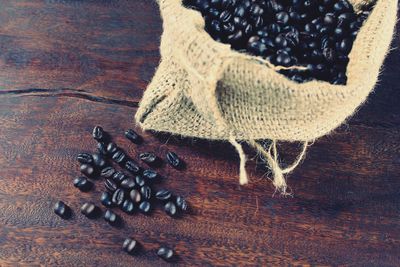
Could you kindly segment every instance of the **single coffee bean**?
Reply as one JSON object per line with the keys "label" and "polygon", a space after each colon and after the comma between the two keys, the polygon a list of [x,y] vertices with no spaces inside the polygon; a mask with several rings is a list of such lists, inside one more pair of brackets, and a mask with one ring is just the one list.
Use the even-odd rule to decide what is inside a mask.
{"label": "single coffee bean", "polygon": [[112,158],[115,162],[120,164],[123,163],[126,158],[126,154],[121,150],[117,150],[112,156]]}
{"label": "single coffee bean", "polygon": [[92,155],[91,155],[87,153],[80,153],[77,155],[77,159],[80,163],[85,164],[92,164],[93,162],[93,160]]}
{"label": "single coffee bean", "polygon": [[132,142],[136,144],[140,144],[142,140],[142,138],[132,129],[127,129],[129,130],[125,131],[125,137],[128,139]]}
{"label": "single coffee bean", "polygon": [[144,170],[143,173],[143,177],[144,177],[150,181],[154,181],[158,176],[158,173],[157,172],[153,170],[147,169],[148,170]]}
{"label": "single coffee bean", "polygon": [[125,189],[130,190],[134,188],[135,188],[136,184],[134,180],[131,178],[124,178],[126,179],[122,180],[120,186]]}
{"label": "single coffee bean", "polygon": [[86,202],[88,203],[84,203],[81,207],[81,209],[80,209],[82,214],[89,218],[93,218],[97,215],[98,211],[98,209],[94,204],[90,203]]}
{"label": "single coffee bean", "polygon": [[113,174],[112,178],[114,182],[115,181],[118,184],[120,184],[123,180],[127,178],[127,176],[123,173],[119,171],[117,171]]}
{"label": "single coffee bean", "polygon": [[108,155],[107,154],[106,148],[106,144],[102,142],[98,142],[100,143],[97,143],[97,149],[100,154],[104,156]]}
{"label": "single coffee bean", "polygon": [[167,161],[171,166],[175,168],[179,168],[180,164],[181,166],[181,161],[179,157],[178,158],[177,154],[171,151],[169,151],[166,156]]}
{"label": "single coffee bean", "polygon": [[82,164],[80,167],[80,169],[81,173],[89,177],[91,177],[94,173],[94,167],[93,169],[92,165],[86,164]]}
{"label": "single coffee bean", "polygon": [[105,187],[109,192],[113,192],[117,190],[117,188],[118,188],[116,183],[112,180],[109,178],[108,177],[105,181]]}
{"label": "single coffee bean", "polygon": [[125,252],[131,255],[135,254],[135,253],[138,249],[139,244],[138,243],[136,240],[129,238],[128,238],[124,240],[122,247]]}
{"label": "single coffee bean", "polygon": [[56,214],[62,218],[65,219],[69,218],[71,214],[71,211],[69,207],[62,201],[57,201],[54,206],[54,210],[55,214]]}
{"label": "single coffee bean", "polygon": [[149,200],[151,197],[151,188],[149,186],[145,185],[142,187],[141,187],[140,191],[143,198]]}
{"label": "single coffee bean", "polygon": [[106,210],[105,215],[104,213],[104,218],[108,223],[112,225],[117,223],[118,219],[119,219],[117,214],[116,214],[110,210]]}
{"label": "single coffee bean", "polygon": [[131,199],[134,203],[138,203],[141,202],[142,197],[139,191],[135,189],[133,189],[131,190],[129,195]]}
{"label": "single coffee bean", "polygon": [[155,154],[148,152],[144,152],[146,153],[141,153],[139,156],[142,161],[148,164],[152,164],[156,162],[157,160],[157,156]]}
{"label": "single coffee bean", "polygon": [[93,184],[85,177],[82,176],[75,178],[73,182],[74,186],[80,190],[84,192],[88,191],[92,188]]}
{"label": "single coffee bean", "polygon": [[157,256],[158,256],[164,260],[167,261],[171,260],[173,258],[174,254],[173,250],[169,248],[164,247],[160,247],[157,252]]}
{"label": "single coffee bean", "polygon": [[288,13],[284,11],[282,11],[276,14],[276,21],[281,24],[284,25],[286,25],[289,21],[290,17]]}
{"label": "single coffee bean", "polygon": [[138,187],[141,187],[145,185],[145,181],[143,177],[139,175],[136,175],[135,178],[135,182]]}
{"label": "single coffee bean", "polygon": [[347,54],[351,51],[352,45],[352,41],[348,38],[341,40],[339,47],[339,50],[344,53]]}
{"label": "single coffee bean", "polygon": [[172,217],[176,215],[177,211],[176,206],[173,202],[169,201],[171,202],[167,202],[164,207],[165,212],[170,216],[172,216]]}
{"label": "single coffee bean", "polygon": [[136,174],[140,172],[140,168],[138,164],[131,160],[127,160],[129,161],[126,161],[125,165],[125,169],[126,169],[130,172],[134,174]]}
{"label": "single coffee bean", "polygon": [[107,145],[107,146],[106,150],[109,155],[113,155],[118,149],[118,147],[115,143],[111,142]]}
{"label": "single coffee bean", "polygon": [[162,190],[157,191],[156,195],[155,195],[157,199],[165,201],[165,200],[169,200],[172,196],[172,193],[170,191],[165,189],[160,189]]}
{"label": "single coffee bean", "polygon": [[130,214],[132,214],[134,211],[134,206],[133,202],[127,199],[123,202],[122,206],[122,210],[127,213]]}
{"label": "single coffee bean", "polygon": [[110,193],[108,192],[103,192],[100,199],[102,204],[107,207],[112,207],[113,205],[112,200],[111,202],[111,197],[112,197]]}
{"label": "single coffee bean", "polygon": [[93,159],[93,163],[95,167],[96,165],[96,167],[101,169],[105,167],[106,166],[106,162],[104,158],[101,154],[97,153],[95,153],[95,155],[94,153],[92,157]]}
{"label": "single coffee bean", "polygon": [[149,213],[151,208],[151,204],[147,201],[144,201],[140,203],[139,208],[140,211],[145,214]]}
{"label": "single coffee bean", "polygon": [[98,126],[95,126],[92,132],[92,135],[94,139],[98,141],[102,141],[105,137],[105,133],[102,127]]}
{"label": "single coffee bean", "polygon": [[176,199],[176,203],[177,207],[179,207],[182,211],[186,211],[188,209],[188,205],[186,201],[183,197],[179,196]]}
{"label": "single coffee bean", "polygon": [[109,166],[104,168],[103,168],[100,173],[100,176],[106,178],[110,178],[114,175],[115,171],[115,169],[113,167]]}
{"label": "single coffee bean", "polygon": [[123,189],[119,189],[115,190],[115,191],[112,196],[112,200],[113,204],[118,205],[116,206],[121,206],[123,203],[125,199],[125,193]]}

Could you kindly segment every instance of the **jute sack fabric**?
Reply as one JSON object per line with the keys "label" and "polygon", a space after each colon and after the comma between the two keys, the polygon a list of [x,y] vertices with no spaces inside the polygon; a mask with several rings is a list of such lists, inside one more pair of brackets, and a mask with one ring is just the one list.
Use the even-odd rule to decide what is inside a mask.
{"label": "jute sack fabric", "polygon": [[[238,151],[240,158],[240,184],[248,183],[245,167],[246,157],[241,146],[237,140],[248,143],[259,151],[266,159],[272,171],[274,185],[285,194],[287,186],[284,175],[294,169],[304,156],[308,142],[327,134],[338,126],[347,118],[352,115],[365,100],[376,84],[381,66],[390,46],[396,21],[397,7],[397,0],[377,0],[375,7],[361,29],[353,45],[347,70],[347,85],[334,85],[321,81],[312,81],[301,84],[292,81],[277,72],[280,68],[261,59],[232,50],[229,45],[215,42],[204,29],[204,21],[199,12],[184,7],[181,0],[158,0],[163,21],[163,31],[160,48],[161,62],[141,101],[135,117],[137,123],[145,130],[152,130],[177,134],[183,136],[229,141]],[[285,169],[280,168],[276,147],[276,141],[303,141],[303,149],[293,165]],[[356,11],[373,0],[350,0]],[[263,139],[273,140],[267,149],[255,141]]]}

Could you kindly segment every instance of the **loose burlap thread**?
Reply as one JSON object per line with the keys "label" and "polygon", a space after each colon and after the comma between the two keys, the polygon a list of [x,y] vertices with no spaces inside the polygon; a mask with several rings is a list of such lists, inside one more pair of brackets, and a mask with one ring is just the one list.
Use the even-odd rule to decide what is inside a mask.
{"label": "loose burlap thread", "polygon": [[[227,45],[214,41],[204,29],[204,21],[199,12],[185,8],[180,0],[158,0],[163,21],[163,33],[160,46],[161,62],[141,101],[135,117],[138,124],[145,130],[168,132],[184,136],[229,141],[236,149],[240,158],[240,184],[246,184],[248,180],[245,165],[247,159],[239,140],[246,142],[264,156],[272,172],[274,184],[282,193],[286,193],[287,186],[284,175],[290,173],[304,158],[308,142],[329,133],[355,112],[358,107],[363,103],[376,84],[381,66],[390,45],[396,20],[397,8],[397,0],[377,0],[375,7],[361,29],[353,45],[347,70],[348,81],[346,85],[334,85],[321,81],[312,81],[302,84],[294,83],[276,71],[283,67],[275,66],[262,59],[234,51]],[[291,166],[282,169],[279,163],[276,145],[278,141],[299,141],[303,143],[302,151]],[[364,4],[368,4],[373,0],[350,0],[357,13]],[[272,139],[271,144],[266,150],[255,140]]]}

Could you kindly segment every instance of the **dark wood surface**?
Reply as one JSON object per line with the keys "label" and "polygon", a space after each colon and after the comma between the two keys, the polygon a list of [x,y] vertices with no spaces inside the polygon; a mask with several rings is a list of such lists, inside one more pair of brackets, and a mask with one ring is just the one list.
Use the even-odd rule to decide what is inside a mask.
{"label": "dark wood surface", "polygon": [[[251,183],[247,186],[238,186],[238,158],[230,145],[144,133],[145,143],[140,146],[131,145],[123,136],[123,131],[134,124],[133,117],[143,92],[159,61],[158,45],[162,27],[156,3],[148,0],[96,0],[92,1],[62,0],[0,0],[0,266],[34,265],[57,266],[160,266],[165,264],[153,254],[159,244],[167,244],[174,248],[179,256],[175,264],[204,266],[211,265],[257,265],[261,266],[304,265],[400,266],[400,77],[399,73],[400,51],[395,48],[388,57],[377,88],[360,111],[332,134],[315,142],[303,163],[288,179],[295,197],[283,198],[275,194],[272,185],[263,177],[264,171],[252,160],[248,166]],[[121,214],[125,224],[120,229],[109,226],[102,219],[88,220],[77,211],[84,201],[97,201],[103,185],[97,181],[93,192],[81,193],[71,184],[78,171],[75,156],[79,151],[93,151],[95,143],[90,135],[93,125],[102,125],[133,158],[143,151],[153,151],[162,157],[169,149],[177,152],[187,163],[187,169],[179,172],[165,165],[158,170],[165,178],[160,186],[167,187],[188,199],[192,212],[179,219],[171,219],[158,209],[150,216]],[[135,237],[143,246],[143,250],[134,258],[120,251],[124,237]],[[75,210],[72,220],[62,220],[52,212],[54,201],[63,200]],[[283,146],[285,159],[293,159],[298,146]],[[394,48],[400,39],[395,37]]]}

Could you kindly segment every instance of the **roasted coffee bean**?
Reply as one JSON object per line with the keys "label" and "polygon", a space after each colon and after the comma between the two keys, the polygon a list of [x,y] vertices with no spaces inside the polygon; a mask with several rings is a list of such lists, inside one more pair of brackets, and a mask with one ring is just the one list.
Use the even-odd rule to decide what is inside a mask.
{"label": "roasted coffee bean", "polygon": [[100,142],[98,143],[97,144],[97,149],[100,154],[106,156],[107,154],[106,147],[105,143],[101,142]]}
{"label": "roasted coffee bean", "polygon": [[141,187],[145,185],[145,181],[143,177],[139,175],[136,175],[135,178],[135,182],[138,187]]}
{"label": "roasted coffee bean", "polygon": [[91,155],[87,153],[80,153],[77,155],[77,159],[80,163],[85,164],[92,164],[93,162],[93,160],[92,155]]}
{"label": "roasted coffee bean", "polygon": [[157,192],[155,196],[157,199],[165,201],[165,200],[169,200],[172,196],[172,193],[169,191],[165,189],[162,189],[158,191]]}
{"label": "roasted coffee bean", "polygon": [[134,206],[133,202],[127,199],[123,202],[122,206],[122,210],[127,213],[130,214],[134,212]]}
{"label": "roasted coffee bean", "polygon": [[117,223],[119,219],[118,215],[113,212],[110,210],[106,210],[105,215],[104,213],[104,218],[109,224],[113,225]]}
{"label": "roasted coffee bean", "polygon": [[142,198],[142,197],[139,191],[135,189],[133,189],[131,190],[129,195],[131,200],[135,203],[137,203],[141,202]]}
{"label": "roasted coffee bean", "polygon": [[148,170],[144,170],[143,173],[143,177],[147,178],[146,179],[150,181],[154,181],[158,176],[158,173],[157,172],[153,170],[147,169]]}
{"label": "roasted coffee bean", "polygon": [[139,208],[140,211],[145,214],[149,213],[151,209],[151,205],[148,201],[144,201],[140,203]]}
{"label": "roasted coffee bean", "polygon": [[126,179],[122,180],[120,186],[125,189],[130,190],[136,187],[136,185],[135,181],[131,178],[124,178]]}
{"label": "roasted coffee bean", "polygon": [[125,199],[125,193],[123,189],[119,189],[115,190],[115,191],[112,196],[112,203],[118,206],[121,206],[123,203]]}
{"label": "roasted coffee bean", "polygon": [[284,11],[282,11],[276,14],[276,21],[281,24],[286,25],[289,21],[290,17],[288,13]]}
{"label": "roasted coffee bean", "polygon": [[140,191],[143,198],[148,200],[152,198],[151,197],[152,195],[151,196],[152,191],[151,193],[151,188],[149,186],[145,185],[142,187],[141,187]]}
{"label": "roasted coffee bean", "polygon": [[169,248],[164,247],[160,247],[157,252],[157,256],[158,256],[164,260],[166,261],[170,261],[173,258],[174,254],[173,250]]}
{"label": "roasted coffee bean", "polygon": [[118,188],[116,183],[112,180],[109,178],[108,177],[105,181],[105,187],[108,191],[113,192]]}
{"label": "roasted coffee bean", "polygon": [[101,169],[105,167],[106,166],[106,162],[104,158],[101,154],[97,153],[95,153],[95,155],[94,153],[92,157],[93,159],[93,163],[95,167],[96,165],[96,167]]}
{"label": "roasted coffee bean", "polygon": [[80,169],[81,173],[89,177],[90,177],[94,175],[94,169],[92,165],[88,164],[82,164],[80,167]]}
{"label": "roasted coffee bean", "polygon": [[142,141],[141,135],[140,137],[133,129],[127,129],[129,130],[125,131],[125,137],[131,141],[132,142],[136,144],[140,144]]}
{"label": "roasted coffee bean", "polygon": [[84,192],[88,191],[92,188],[93,184],[93,183],[89,181],[86,177],[81,176],[76,178],[75,178],[73,182],[74,186],[80,190]]}
{"label": "roasted coffee bean", "polygon": [[148,164],[152,164],[156,162],[157,160],[157,156],[155,154],[148,152],[144,152],[146,153],[141,153],[139,156],[140,159],[144,162]]}
{"label": "roasted coffee bean", "polygon": [[102,141],[105,137],[105,133],[102,127],[98,126],[95,126],[92,132],[92,135],[94,139],[98,141]]}
{"label": "roasted coffee bean", "polygon": [[100,173],[100,176],[106,178],[110,178],[114,175],[115,171],[115,169],[113,167],[109,166],[104,168],[103,168]]}
{"label": "roasted coffee bean", "polygon": [[62,201],[57,201],[54,206],[54,210],[55,214],[56,214],[62,218],[65,219],[69,218],[71,214],[71,211],[69,207]]}
{"label": "roasted coffee bean", "polygon": [[112,207],[113,205],[112,200],[111,202],[112,195],[108,192],[103,192],[100,199],[102,204],[107,207]]}
{"label": "roasted coffee bean", "polygon": [[175,168],[179,168],[180,164],[181,166],[181,161],[177,154],[173,153],[175,152],[169,151],[167,154],[167,161],[171,166]]}
{"label": "roasted coffee bean", "polygon": [[340,42],[339,48],[338,46],[339,51],[340,51],[345,54],[347,54],[351,51],[352,45],[352,41],[348,38],[344,39]]}
{"label": "roasted coffee bean", "polygon": [[140,172],[140,168],[138,164],[131,160],[127,160],[129,161],[126,161],[125,165],[125,169],[134,174],[136,174]]}
{"label": "roasted coffee bean", "polygon": [[111,142],[107,145],[107,146],[106,150],[109,155],[113,155],[118,149],[118,147],[115,143]]}
{"label": "roasted coffee bean", "polygon": [[117,163],[122,164],[126,158],[126,154],[121,150],[117,150],[112,156],[112,159]]}
{"label": "roasted coffee bean", "polygon": [[186,201],[183,197],[179,196],[176,199],[176,203],[177,207],[181,209],[182,211],[186,211],[188,209],[188,205]]}
{"label": "roasted coffee bean", "polygon": [[81,206],[81,210],[80,208],[82,214],[89,218],[93,218],[97,216],[98,212],[98,207],[97,207],[92,203],[87,203],[89,202],[85,203]]}
{"label": "roasted coffee bean", "polygon": [[176,205],[171,201],[169,202],[167,202],[164,207],[165,212],[170,216],[174,217],[177,213]]}
{"label": "roasted coffee bean", "polygon": [[135,254],[135,252],[137,252],[139,244],[138,243],[136,240],[129,238],[128,238],[124,240],[122,247],[125,252],[131,255]]}
{"label": "roasted coffee bean", "polygon": [[123,173],[119,171],[117,171],[113,174],[112,178],[114,182],[115,181],[118,184],[120,184],[123,180],[127,178],[127,176]]}

